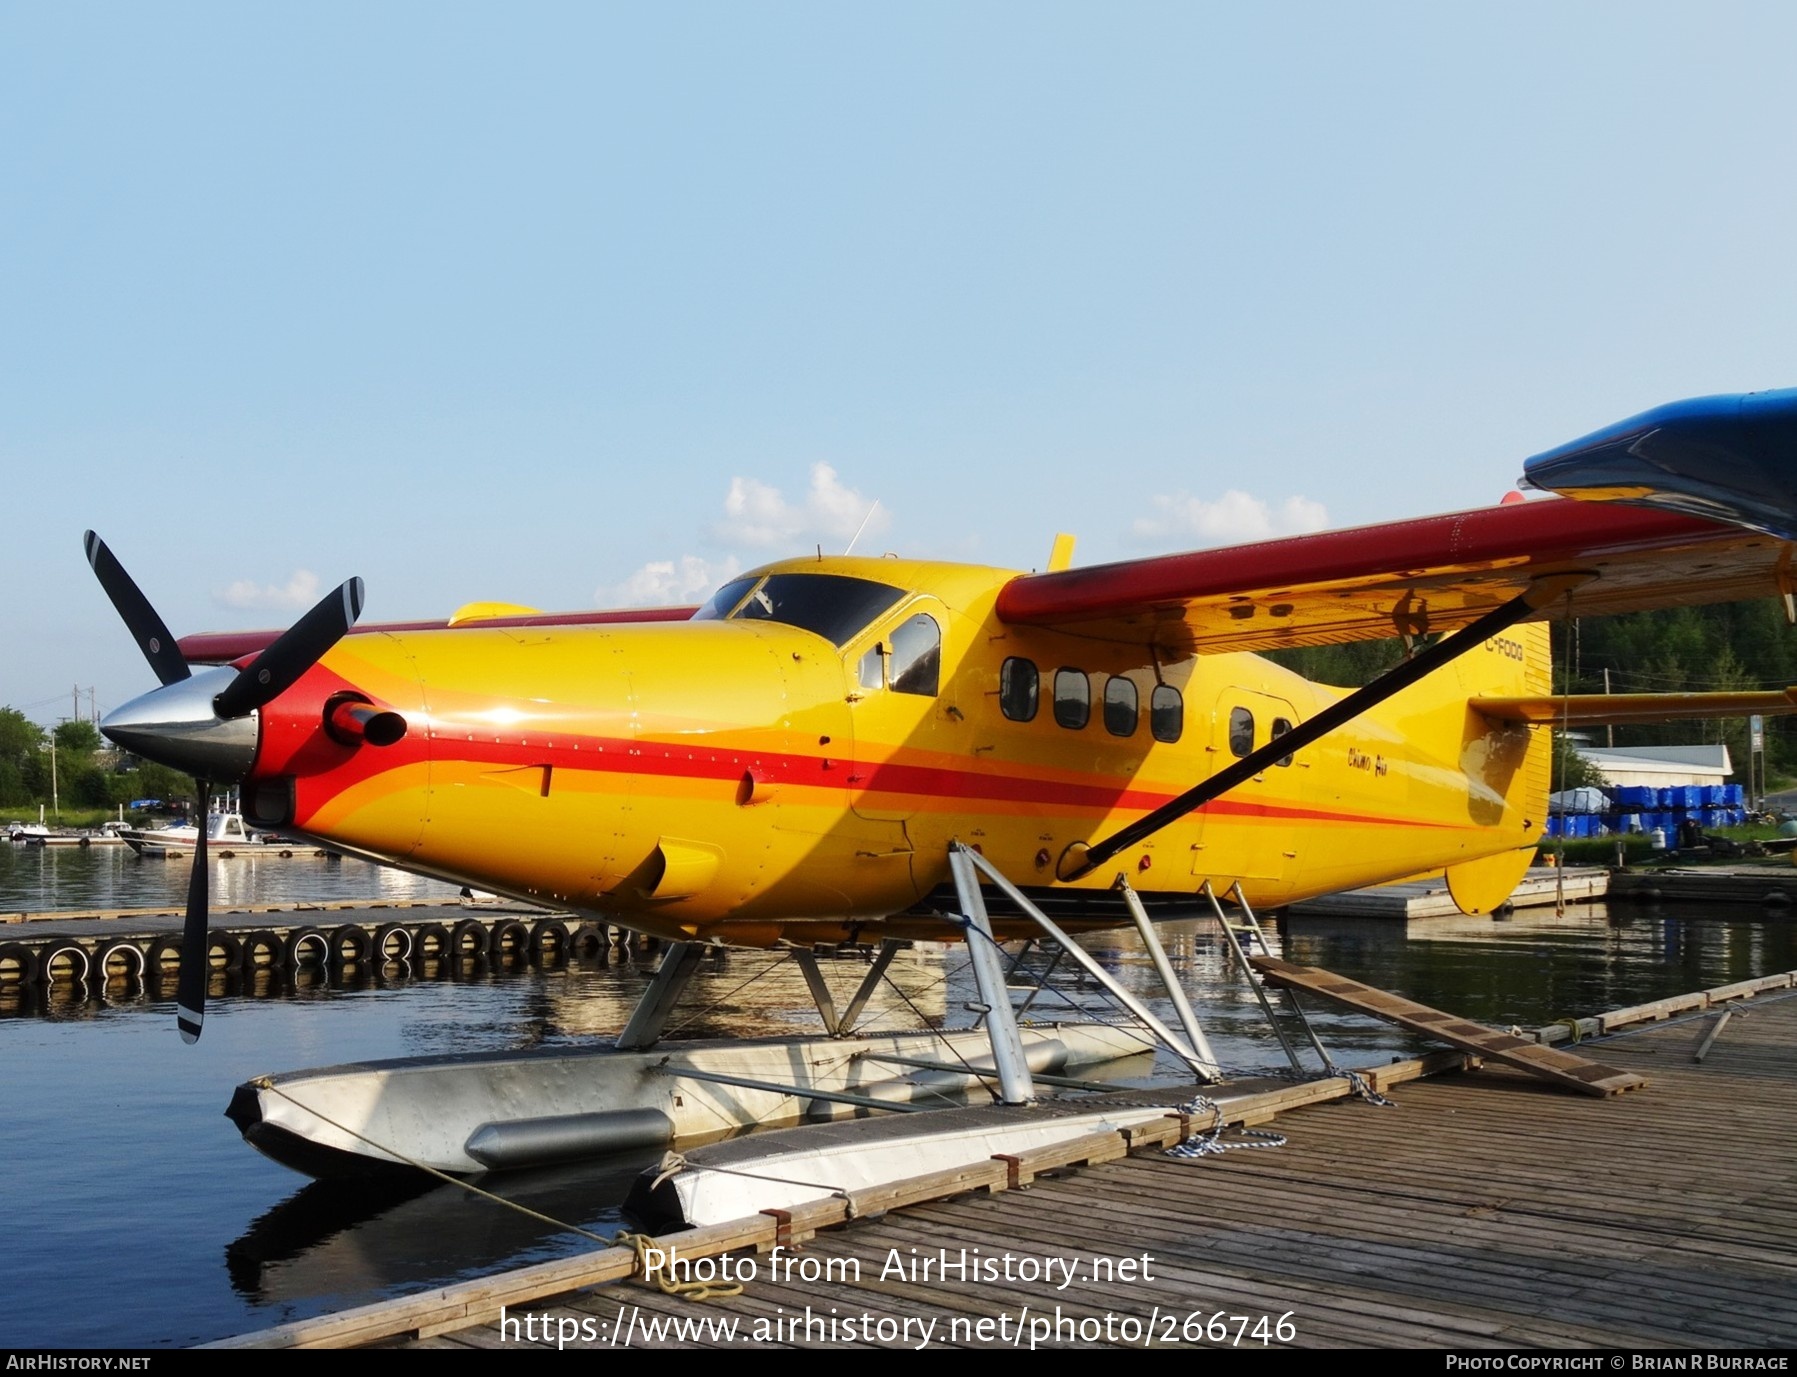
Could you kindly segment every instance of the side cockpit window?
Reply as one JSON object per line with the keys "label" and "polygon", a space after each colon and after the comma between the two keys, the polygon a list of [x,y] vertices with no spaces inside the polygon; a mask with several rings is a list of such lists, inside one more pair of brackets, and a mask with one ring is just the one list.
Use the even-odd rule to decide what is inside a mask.
{"label": "side cockpit window", "polygon": [[917,614],[898,626],[892,633],[892,647],[888,686],[895,692],[932,696],[938,692],[941,660],[941,635],[936,621],[927,614]]}
{"label": "side cockpit window", "polygon": [[888,640],[876,644],[863,655],[858,665],[858,679],[862,687],[872,689],[886,687],[895,692],[934,697],[939,689],[941,658],[941,634],[935,619],[927,614],[917,614],[894,628]]}

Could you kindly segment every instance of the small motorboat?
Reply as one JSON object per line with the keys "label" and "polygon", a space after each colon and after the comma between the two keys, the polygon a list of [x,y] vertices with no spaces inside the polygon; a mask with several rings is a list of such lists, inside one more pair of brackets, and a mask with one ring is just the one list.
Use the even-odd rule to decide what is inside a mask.
{"label": "small motorboat", "polygon": [[[152,829],[122,828],[117,835],[139,855],[167,856],[173,854],[191,854],[197,847],[200,836],[199,828],[191,823]],[[217,812],[208,815],[206,836],[208,847],[229,849],[261,844],[261,839],[245,825],[242,815],[236,812]]]}

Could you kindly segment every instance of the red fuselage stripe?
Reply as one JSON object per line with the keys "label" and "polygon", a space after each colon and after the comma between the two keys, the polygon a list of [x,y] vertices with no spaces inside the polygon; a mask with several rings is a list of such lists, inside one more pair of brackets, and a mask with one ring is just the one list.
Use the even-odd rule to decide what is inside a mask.
{"label": "red fuselage stripe", "polygon": [[[856,799],[879,795],[926,802],[946,799],[971,803],[1030,803],[1095,811],[1118,809],[1147,812],[1175,797],[1176,793],[975,770],[885,762],[865,765],[835,757],[690,748],[629,739],[563,735],[542,742],[462,739],[439,725],[431,734],[428,748],[434,758],[510,769],[549,765],[557,769],[652,777],[735,781],[752,768],[769,782],[843,790]],[[1207,815],[1357,824],[1450,828],[1453,824],[1421,819],[1399,820],[1390,817],[1280,803],[1223,798],[1206,805]],[[352,773],[357,781],[421,758],[423,742],[413,736],[392,751],[365,747],[356,753],[354,764],[331,774]]]}

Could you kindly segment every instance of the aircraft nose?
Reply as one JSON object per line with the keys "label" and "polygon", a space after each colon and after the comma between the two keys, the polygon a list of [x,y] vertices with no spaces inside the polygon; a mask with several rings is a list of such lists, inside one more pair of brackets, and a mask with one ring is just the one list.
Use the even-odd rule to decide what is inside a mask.
{"label": "aircraft nose", "polygon": [[124,750],[178,770],[216,782],[227,783],[243,779],[254,763],[258,738],[257,713],[227,719],[219,716],[214,706],[215,697],[237,678],[237,670],[220,666],[154,689],[112,711],[99,723],[102,734]]}

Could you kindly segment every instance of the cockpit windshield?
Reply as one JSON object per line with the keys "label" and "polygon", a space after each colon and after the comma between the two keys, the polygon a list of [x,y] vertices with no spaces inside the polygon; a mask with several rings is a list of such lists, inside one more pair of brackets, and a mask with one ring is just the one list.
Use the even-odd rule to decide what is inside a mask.
{"label": "cockpit windshield", "polygon": [[723,586],[695,615],[692,620],[768,620],[799,627],[815,633],[841,647],[904,595],[902,589],[864,579],[828,574],[788,573],[735,580]]}

